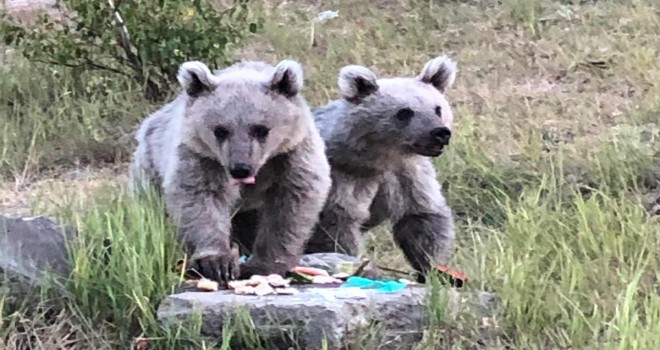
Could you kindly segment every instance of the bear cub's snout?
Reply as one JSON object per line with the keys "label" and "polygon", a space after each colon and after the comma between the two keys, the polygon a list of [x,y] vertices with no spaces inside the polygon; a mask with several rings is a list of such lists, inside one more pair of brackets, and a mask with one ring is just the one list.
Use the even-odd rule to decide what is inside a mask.
{"label": "bear cub's snout", "polygon": [[253,168],[251,165],[243,163],[234,163],[236,164],[232,164],[229,170],[230,175],[235,179],[243,179],[247,178],[252,174]]}
{"label": "bear cub's snout", "polygon": [[448,146],[450,141],[451,135],[451,131],[449,128],[445,127],[439,127],[432,130],[431,129],[430,135],[434,145],[442,147],[447,146]]}

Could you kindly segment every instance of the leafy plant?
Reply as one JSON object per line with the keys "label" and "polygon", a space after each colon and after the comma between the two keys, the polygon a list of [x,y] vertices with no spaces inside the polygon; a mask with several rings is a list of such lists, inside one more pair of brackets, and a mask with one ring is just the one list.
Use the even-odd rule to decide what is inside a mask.
{"label": "leafy plant", "polygon": [[221,8],[207,0],[176,1],[106,0],[64,0],[65,9],[57,16],[43,12],[29,25],[5,16],[0,23],[0,34],[7,45],[13,45],[24,56],[31,61],[76,68],[76,71],[97,70],[128,76],[144,87],[145,97],[153,101],[160,99],[167,91],[167,86],[175,79],[178,67],[184,61],[198,59],[215,66],[229,62],[228,53],[232,46],[238,44],[250,33],[255,33],[262,25],[262,19],[254,14],[248,4],[250,0],[234,0],[232,4]]}

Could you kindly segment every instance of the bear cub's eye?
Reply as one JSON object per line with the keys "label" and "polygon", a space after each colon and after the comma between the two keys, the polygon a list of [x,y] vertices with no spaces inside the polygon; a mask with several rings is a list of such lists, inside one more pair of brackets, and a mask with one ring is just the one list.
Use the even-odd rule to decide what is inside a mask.
{"label": "bear cub's eye", "polygon": [[435,113],[438,117],[442,117],[442,108],[440,106],[436,106],[435,109]]}
{"label": "bear cub's eye", "polygon": [[401,108],[396,114],[396,118],[401,121],[407,121],[411,119],[414,115],[415,114],[413,110],[409,108]]}
{"label": "bear cub's eye", "polygon": [[263,125],[254,125],[251,130],[252,135],[256,138],[260,140],[265,140],[269,133],[269,128]]}
{"label": "bear cub's eye", "polygon": [[225,128],[221,126],[217,126],[214,130],[214,135],[219,142],[221,142],[223,141],[229,136],[230,132]]}

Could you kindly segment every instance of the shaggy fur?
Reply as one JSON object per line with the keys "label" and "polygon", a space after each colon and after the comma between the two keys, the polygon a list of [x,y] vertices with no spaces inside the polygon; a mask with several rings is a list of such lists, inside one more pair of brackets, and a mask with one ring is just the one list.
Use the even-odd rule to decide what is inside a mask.
{"label": "shaggy fur", "polygon": [[388,220],[393,224],[394,238],[410,263],[417,270],[422,281],[431,266],[446,263],[452,250],[455,235],[452,213],[443,196],[431,158],[439,156],[449,143],[453,118],[452,110],[445,96],[446,90],[452,85],[456,75],[456,62],[445,56],[440,56],[428,62],[417,77],[378,79],[374,73],[365,67],[352,65],[341,69],[338,83],[343,97],[313,111],[316,124],[326,144],[326,152],[332,168],[333,185],[318,225],[306,249],[307,253],[338,251],[353,255],[360,254],[364,233]]}
{"label": "shaggy fur", "polygon": [[[220,281],[248,277],[254,274],[282,274],[296,265],[324,203],[331,184],[330,172],[323,141],[314,125],[312,114],[305,99],[300,94],[303,84],[302,68],[296,61],[284,60],[275,67],[261,62],[241,62],[212,74],[204,63],[196,61],[182,63],[178,77],[184,91],[173,101],[151,115],[141,124],[136,136],[138,142],[131,171],[133,191],[153,184],[165,200],[168,215],[178,227],[178,234],[191,255],[191,267],[204,277]],[[238,268],[237,257],[230,249],[232,239],[244,244],[251,252],[251,259]],[[242,224],[250,229],[234,233],[231,227]]]}

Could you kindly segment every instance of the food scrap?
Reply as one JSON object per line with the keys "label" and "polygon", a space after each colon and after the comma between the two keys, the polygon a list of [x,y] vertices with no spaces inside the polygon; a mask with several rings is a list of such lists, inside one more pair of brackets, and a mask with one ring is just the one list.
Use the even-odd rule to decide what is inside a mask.
{"label": "food scrap", "polygon": [[261,296],[275,293],[275,291],[273,287],[267,283],[261,283],[254,287],[254,292],[256,295]]}
{"label": "food scrap", "polygon": [[308,275],[313,276],[329,276],[329,273],[323,269],[310,267],[302,266],[296,266],[298,267],[294,267],[291,271],[296,273]]}
{"label": "food scrap", "polygon": [[343,281],[339,279],[329,276],[319,275],[312,277],[312,283],[315,284],[323,284],[338,283],[342,283]]}
{"label": "food scrap", "polygon": [[[272,274],[267,276],[257,275],[253,275],[250,279],[242,280],[236,280],[228,282],[228,286],[235,294],[246,295],[255,295],[260,296],[273,294],[286,295],[294,295],[300,292],[296,289],[290,287],[291,280],[296,280],[299,282],[309,284],[327,284],[336,283],[340,284],[344,281],[335,277],[331,277],[326,271],[314,268],[303,268],[304,273],[296,271],[291,273],[292,278],[284,278],[280,275],[276,274]],[[309,275],[310,272],[315,275]]]}
{"label": "food scrap", "polygon": [[325,270],[319,268],[315,268],[303,266],[299,266],[292,269],[289,273],[294,281],[305,284],[323,284],[340,283],[344,282],[340,278],[348,275],[344,273],[339,274],[335,274],[332,276]]}
{"label": "food scrap", "polygon": [[282,276],[276,274],[272,274],[267,276],[253,275],[250,279],[230,281],[227,286],[233,290],[235,294],[248,295],[256,295],[261,296],[271,294],[292,294],[289,287],[290,280],[282,278]]}
{"label": "food scrap", "polygon": [[305,274],[294,272],[289,272],[289,274],[293,280],[294,281],[298,283],[305,284],[309,284],[313,282],[313,277]]}
{"label": "food scrap", "polygon": [[245,286],[241,286],[234,288],[234,292],[235,294],[246,295],[250,295],[255,294],[255,287],[253,286],[243,285]]}
{"label": "food scrap", "polygon": [[457,288],[461,288],[468,278],[464,273],[451,269],[449,267],[442,265],[438,265],[437,267],[439,271],[448,277],[448,282],[453,286]]}
{"label": "food scrap", "polygon": [[205,278],[201,278],[197,283],[197,288],[201,290],[210,291],[217,291],[218,289],[218,283],[214,281]]}
{"label": "food scrap", "polygon": [[276,287],[288,287],[290,281],[286,279],[282,278],[282,276],[276,274],[272,274],[268,276],[267,277],[267,281],[271,286]]}

